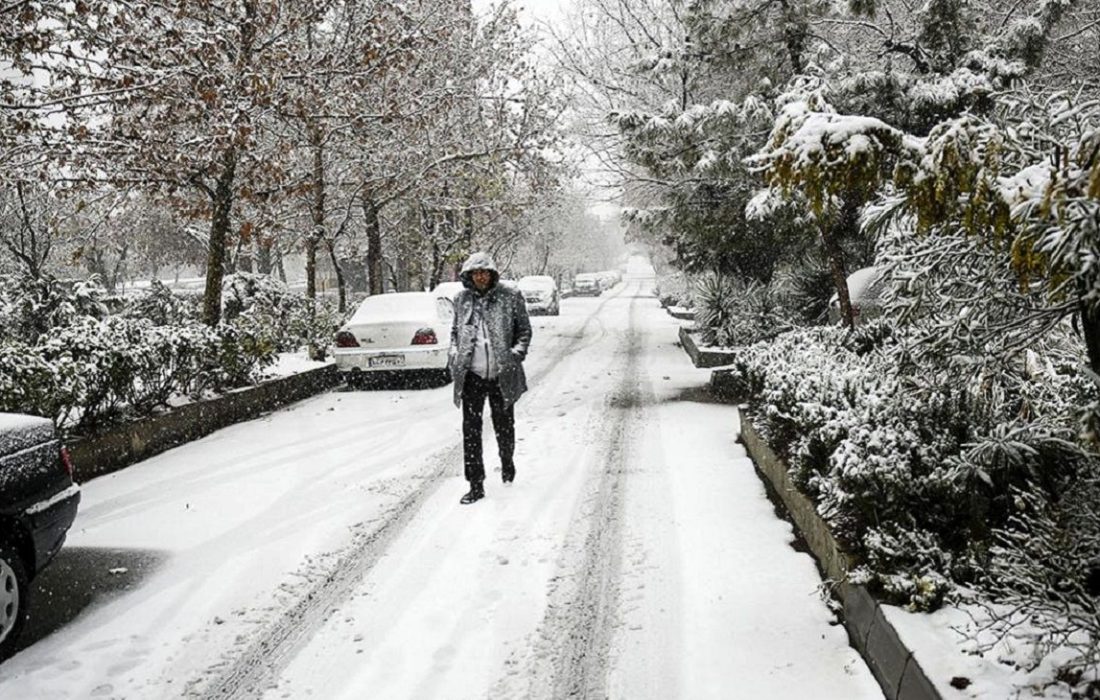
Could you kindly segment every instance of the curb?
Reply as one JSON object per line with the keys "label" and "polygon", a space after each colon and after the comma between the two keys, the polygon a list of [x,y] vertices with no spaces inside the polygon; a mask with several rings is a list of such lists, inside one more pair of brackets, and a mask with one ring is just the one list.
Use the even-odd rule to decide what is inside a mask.
{"label": "curb", "polygon": [[195,440],[227,426],[254,418],[260,414],[312,396],[336,386],[341,380],[334,364],[273,380],[208,400],[180,406],[166,413],[115,427],[99,434],[74,440],[67,445],[74,465],[74,478],[80,482],[116,471],[185,443]]}
{"label": "curb", "polygon": [[787,466],[761,437],[749,417],[740,411],[740,440],[760,474],[770,483],[790,514],[792,520],[828,578],[840,584],[832,587],[843,606],[843,621],[852,644],[863,657],[889,700],[943,700],[942,696],[886,617],[880,605],[863,586],[852,584],[846,581],[851,562],[839,545],[811,501],[796,489],[790,479]]}
{"label": "curb", "polygon": [[733,363],[737,353],[730,351],[701,350],[696,343],[695,339],[686,327],[681,326],[679,330],[679,337],[680,341],[696,368],[708,368],[721,366]]}
{"label": "curb", "polygon": [[695,321],[695,315],[694,311],[674,311],[673,308],[680,308],[676,307],[666,306],[666,311],[674,318],[684,320]]}

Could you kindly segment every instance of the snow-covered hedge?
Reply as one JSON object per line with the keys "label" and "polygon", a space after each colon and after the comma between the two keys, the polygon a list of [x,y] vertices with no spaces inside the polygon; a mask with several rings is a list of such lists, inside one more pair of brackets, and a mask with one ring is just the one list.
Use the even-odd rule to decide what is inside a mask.
{"label": "snow-covered hedge", "polygon": [[656,286],[656,293],[660,302],[664,306],[679,306],[689,308],[694,308],[694,301],[692,297],[692,281],[689,275],[681,271],[673,271],[659,277]]}
{"label": "snow-covered hedge", "polygon": [[197,321],[195,307],[158,284],[116,315],[107,315],[100,289],[92,283],[66,284],[52,279],[0,278],[0,321],[8,331],[0,342],[0,410],[36,414],[53,418],[62,430],[81,433],[123,418],[147,414],[166,405],[173,396],[199,396],[253,383],[281,350],[295,350],[304,345],[325,348],[339,317],[326,307],[311,315],[305,302],[279,286],[245,283],[235,277],[227,292],[227,319],[214,329]]}
{"label": "snow-covered hedge", "polygon": [[1096,473],[1097,463],[1077,442],[1076,412],[1091,394],[1090,382],[1076,366],[1056,366],[1031,358],[1042,370],[1022,367],[1012,372],[1016,381],[967,380],[960,375],[926,372],[904,362],[904,345],[887,322],[868,324],[852,335],[835,326],[797,330],[742,349],[731,375],[751,404],[764,436],[786,456],[796,482],[812,498],[845,547],[859,559],[853,579],[867,584],[886,599],[920,611],[937,608],[955,583],[980,583],[998,549],[1027,519],[1018,493],[1039,493],[1055,501],[1083,475]]}
{"label": "snow-covered hedge", "polygon": [[344,320],[330,300],[317,299],[311,304],[305,296],[294,293],[282,282],[270,276],[251,273],[237,273],[226,278],[223,302],[225,318],[238,324],[267,329],[280,352],[296,351],[303,346],[309,348],[315,359],[322,359],[330,345],[334,334]]}

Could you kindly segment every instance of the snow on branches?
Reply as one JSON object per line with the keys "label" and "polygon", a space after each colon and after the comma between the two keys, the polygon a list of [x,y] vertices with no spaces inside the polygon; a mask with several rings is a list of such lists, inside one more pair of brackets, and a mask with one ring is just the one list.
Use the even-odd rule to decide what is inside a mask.
{"label": "snow on branches", "polygon": [[795,100],[783,105],[765,147],[748,159],[751,166],[760,171],[769,184],[787,193],[797,191],[805,196],[819,216],[828,208],[833,197],[855,194],[865,197],[874,194],[897,165],[906,163],[919,152],[919,141],[873,117],[837,114],[829,105],[813,101]]}

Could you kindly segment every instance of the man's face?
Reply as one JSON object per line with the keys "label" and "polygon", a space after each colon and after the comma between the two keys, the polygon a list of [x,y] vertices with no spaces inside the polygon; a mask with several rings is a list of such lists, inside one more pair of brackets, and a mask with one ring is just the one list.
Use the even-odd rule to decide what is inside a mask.
{"label": "man's face", "polygon": [[491,282],[491,272],[488,270],[478,269],[471,272],[471,278],[477,291],[485,291],[489,286]]}

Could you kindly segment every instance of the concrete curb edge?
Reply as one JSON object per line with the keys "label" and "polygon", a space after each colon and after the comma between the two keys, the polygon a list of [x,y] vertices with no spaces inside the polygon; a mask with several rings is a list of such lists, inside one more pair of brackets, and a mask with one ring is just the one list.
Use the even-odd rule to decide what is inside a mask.
{"label": "concrete curb edge", "polygon": [[750,418],[742,412],[740,420],[740,442],[744,445],[758,472],[769,481],[789,512],[794,525],[801,534],[828,577],[838,583],[834,589],[843,606],[843,621],[853,645],[863,657],[889,700],[944,700],[942,696],[886,617],[880,605],[863,586],[852,584],[845,580],[851,561],[841,549],[811,501],[797,490],[791,482],[786,465],[771,449],[758,433]]}
{"label": "concrete curb edge", "polygon": [[681,326],[679,333],[679,340],[696,368],[710,368],[729,364],[734,361],[736,353],[729,351],[701,350],[698,346],[692,334],[687,327]]}

